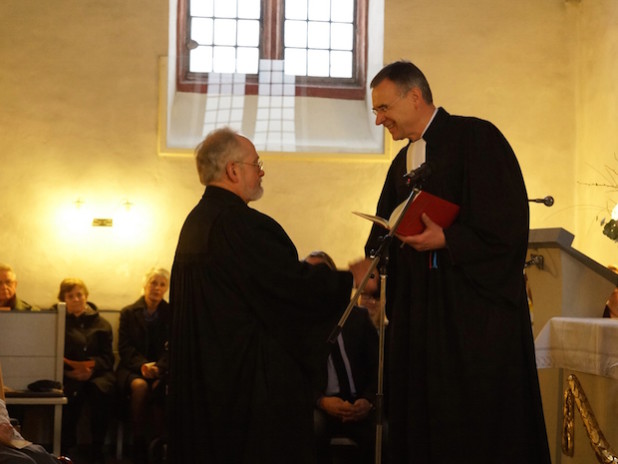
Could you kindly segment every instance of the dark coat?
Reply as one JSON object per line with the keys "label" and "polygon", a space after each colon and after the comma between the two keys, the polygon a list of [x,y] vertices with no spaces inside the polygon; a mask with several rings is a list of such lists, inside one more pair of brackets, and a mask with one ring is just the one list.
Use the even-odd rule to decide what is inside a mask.
{"label": "dark coat", "polygon": [[202,199],[187,218],[181,232],[171,275],[170,300],[172,307],[172,331],[170,339],[169,430],[169,454],[172,463],[246,464],[313,463],[315,451],[313,433],[313,392],[311,379],[325,364],[328,352],[327,339],[349,300],[352,278],[350,273],[332,271],[325,266],[299,262],[296,248],[279,224],[269,217],[249,207],[235,194],[217,187],[208,186]]}
{"label": "dark coat", "polygon": [[[528,237],[528,202],[522,175],[514,153],[503,135],[489,122],[473,118],[452,116],[441,108],[424,135],[427,161],[435,165],[423,189],[461,206],[460,214],[452,226],[444,230],[447,248],[432,252],[418,252],[395,239],[391,246],[387,290],[387,314],[390,320],[388,357],[389,371],[387,391],[390,449],[394,463],[438,463],[455,461],[465,463],[549,463],[549,455],[535,363],[533,341],[523,273]],[[406,148],[392,162],[376,213],[385,218],[411,192],[403,177],[406,170]],[[374,225],[365,250],[378,248],[378,237],[385,232]]]}
{"label": "dark coat", "polygon": [[[350,364],[350,369],[356,390],[356,398],[364,398],[375,405],[378,380],[378,357],[379,341],[377,331],[371,320],[367,309],[362,307],[354,307],[340,332],[344,342],[346,354]],[[322,385],[316,399],[323,396],[328,378],[327,369],[323,369]]]}
{"label": "dark coat", "polygon": [[35,306],[31,305],[23,300],[20,299],[15,295],[11,300],[9,303],[9,308],[10,306],[11,310],[18,311],[40,311],[40,308],[39,308]]}
{"label": "dark coat", "polygon": [[[115,385],[114,362],[114,356],[112,346],[113,335],[111,326],[96,310],[96,306],[89,302],[86,311],[77,317],[67,312],[66,317],[65,345],[64,356],[72,361],[80,361],[95,360],[93,376],[87,381],[96,385],[101,392],[111,394],[114,390]],[[70,378],[65,375],[63,381],[66,395],[70,395],[72,391],[78,390],[81,382]],[[64,371],[68,369],[67,364]]]}
{"label": "dark coat", "polygon": [[133,379],[141,377],[141,366],[148,362],[157,362],[161,371],[166,369],[168,355],[166,346],[169,336],[170,312],[169,304],[163,299],[157,308],[158,319],[156,325],[148,332],[144,315],[147,306],[143,296],[134,303],[121,310],[118,334],[118,351],[120,359],[116,374],[119,386],[123,389],[127,388]]}

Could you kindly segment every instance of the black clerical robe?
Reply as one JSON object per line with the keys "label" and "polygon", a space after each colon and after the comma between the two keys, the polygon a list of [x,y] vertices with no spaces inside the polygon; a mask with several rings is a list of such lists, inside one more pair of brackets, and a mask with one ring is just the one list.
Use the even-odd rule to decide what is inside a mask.
{"label": "black clerical robe", "polygon": [[[389,371],[386,394],[389,426],[389,450],[395,463],[550,463],[536,369],[533,342],[523,274],[527,246],[529,213],[525,186],[517,160],[506,139],[492,123],[474,118],[453,116],[440,108],[424,135],[427,161],[433,165],[432,174],[424,184],[424,189],[461,206],[459,216],[452,226],[444,230],[447,248],[432,252],[418,252],[396,240],[391,245],[387,290],[387,313],[390,318],[388,359]],[[411,192],[403,177],[406,170],[406,151],[405,147],[391,164],[376,213],[385,218]],[[378,246],[378,237],[385,232],[375,225],[366,246],[367,253]]]}
{"label": "black clerical robe", "polygon": [[332,271],[324,265],[313,266],[299,261],[296,248],[279,224],[269,217],[249,207],[236,194],[210,185],[201,200],[187,218],[181,232],[171,275],[170,301],[173,317],[170,351],[169,428],[170,440],[169,457],[171,463],[228,464],[314,463],[312,377],[323,368],[328,354],[327,337],[349,301],[352,279],[351,273]]}

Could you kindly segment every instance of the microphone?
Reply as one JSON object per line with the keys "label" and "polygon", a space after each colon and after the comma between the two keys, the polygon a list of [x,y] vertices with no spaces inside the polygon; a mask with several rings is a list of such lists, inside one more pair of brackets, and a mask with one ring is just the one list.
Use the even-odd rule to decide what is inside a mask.
{"label": "microphone", "polygon": [[554,204],[554,200],[553,196],[547,196],[543,198],[530,199],[527,201],[532,202],[539,203],[543,203],[545,206],[550,207]]}
{"label": "microphone", "polygon": [[407,180],[408,184],[415,184],[424,181],[432,174],[433,170],[433,165],[428,162],[425,162],[418,167],[419,168],[414,169],[407,173],[403,177]]}

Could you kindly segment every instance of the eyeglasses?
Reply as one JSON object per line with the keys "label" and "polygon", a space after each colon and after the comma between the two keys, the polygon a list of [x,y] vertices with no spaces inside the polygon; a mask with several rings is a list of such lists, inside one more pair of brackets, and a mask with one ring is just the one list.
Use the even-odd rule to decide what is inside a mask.
{"label": "eyeglasses", "polygon": [[261,160],[259,160],[255,163],[251,163],[247,162],[237,161],[237,163],[242,164],[244,164],[254,166],[258,168],[258,171],[262,171],[263,169],[263,161]]}
{"label": "eyeglasses", "polygon": [[402,94],[394,101],[390,104],[386,105],[381,105],[377,107],[372,109],[372,113],[376,116],[379,114],[383,114],[387,112],[390,109],[400,100],[405,97],[406,94]]}

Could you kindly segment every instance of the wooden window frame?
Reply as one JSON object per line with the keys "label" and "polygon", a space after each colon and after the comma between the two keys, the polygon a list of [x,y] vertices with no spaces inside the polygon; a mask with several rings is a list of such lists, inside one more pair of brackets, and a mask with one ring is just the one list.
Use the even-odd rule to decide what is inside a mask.
{"label": "wooden window frame", "polygon": [[[368,0],[356,0],[355,17],[355,38],[353,62],[353,76],[349,78],[295,76],[295,96],[301,96],[361,100],[365,98],[367,65],[367,18]],[[176,75],[178,91],[197,93],[208,93],[208,73],[189,72],[189,49],[186,42],[189,35],[190,22],[189,9],[190,0],[178,0],[177,49]],[[279,60],[283,59],[284,0],[262,0],[262,13],[260,59],[272,59]],[[258,92],[258,74],[246,74],[245,94],[255,96]]]}

